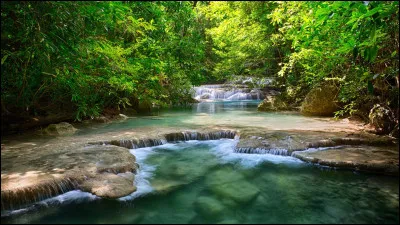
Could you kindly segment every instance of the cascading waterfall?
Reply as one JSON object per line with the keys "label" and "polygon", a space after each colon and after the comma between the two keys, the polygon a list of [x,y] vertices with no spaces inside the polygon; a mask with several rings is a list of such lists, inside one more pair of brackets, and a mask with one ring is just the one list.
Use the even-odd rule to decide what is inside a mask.
{"label": "cascading waterfall", "polygon": [[268,154],[284,156],[289,156],[292,154],[285,149],[272,149],[256,148],[252,148],[248,147],[250,148],[235,148],[234,152],[235,151],[237,153],[257,154]]}
{"label": "cascading waterfall", "polygon": [[130,149],[133,149],[147,147],[151,147],[165,144],[167,143],[166,139],[137,139],[127,140],[124,139],[120,140],[105,141],[97,142],[89,142],[88,145],[113,145],[123,147]]}
{"label": "cascading waterfall", "polygon": [[78,180],[70,178],[64,179],[55,179],[51,182],[47,182],[42,184],[37,185],[32,188],[17,189],[8,191],[2,191],[1,196],[1,210],[10,210],[19,209],[29,204],[34,202],[38,202],[49,198],[54,197],[72,190],[76,190],[78,187]]}
{"label": "cascading waterfall", "polygon": [[217,140],[223,138],[235,139],[236,132],[235,131],[227,130],[222,130],[224,131],[206,132],[206,133],[186,131],[184,132],[175,133],[171,133],[166,135],[166,138],[168,142],[184,141],[195,140]]}
{"label": "cascading waterfall", "polygon": [[156,139],[146,139],[118,140],[95,142],[89,142],[88,145],[113,145],[127,148],[132,149],[157,146],[165,144],[168,142],[184,141],[195,140],[216,140],[224,138],[234,139],[237,134],[236,131],[228,130],[220,130],[222,131],[206,132],[188,131],[172,133],[166,134],[164,138]]}
{"label": "cascading waterfall", "polygon": [[198,100],[206,99],[215,100],[260,100],[265,97],[265,93],[261,89],[257,88],[251,89],[244,85],[237,86],[231,85],[204,85],[193,88],[195,92],[193,97]]}

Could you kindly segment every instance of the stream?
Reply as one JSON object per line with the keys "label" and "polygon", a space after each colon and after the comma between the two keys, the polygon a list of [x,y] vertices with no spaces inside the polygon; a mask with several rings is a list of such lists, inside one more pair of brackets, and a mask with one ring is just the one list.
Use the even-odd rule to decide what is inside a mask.
{"label": "stream", "polygon": [[[196,140],[164,144],[159,146],[131,149],[130,152],[135,156],[140,168],[135,178],[136,192],[116,200],[101,199],[92,194],[76,190],[33,204],[26,208],[10,211],[2,212],[1,223],[195,223],[399,223],[399,181],[398,177],[359,173],[348,170],[337,170],[304,162],[293,157],[267,154],[254,154],[234,153],[238,139],[221,139],[202,141]],[[347,129],[350,125],[324,118],[304,117],[294,112],[274,113],[257,112],[259,100],[229,101],[203,102],[186,108],[177,108],[157,111],[150,116],[137,116],[124,121],[81,128],[75,138],[107,134],[109,132],[122,132],[133,129],[149,129],[183,127],[190,129],[208,126],[251,126],[265,129],[288,130],[314,130],[330,128],[335,129]]]}

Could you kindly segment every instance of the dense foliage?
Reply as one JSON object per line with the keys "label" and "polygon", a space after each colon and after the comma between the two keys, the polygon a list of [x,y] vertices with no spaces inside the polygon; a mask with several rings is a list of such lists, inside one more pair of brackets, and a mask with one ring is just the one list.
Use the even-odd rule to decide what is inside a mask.
{"label": "dense foliage", "polygon": [[287,2],[212,2],[209,6],[200,8],[213,22],[213,27],[207,30],[208,34],[212,36],[214,43],[214,50],[218,57],[213,71],[215,76],[223,78],[239,74],[244,74],[261,77],[276,77],[277,83],[283,87],[285,100],[297,105],[301,103],[310,89],[326,80],[335,80],[341,88],[339,99],[342,103],[342,110],[338,111],[336,115],[347,115],[356,113],[365,118],[367,113],[376,102],[389,106],[393,109],[398,109],[399,71],[398,57],[399,47],[399,29],[398,2],[297,2],[289,1]]}
{"label": "dense foliage", "polygon": [[137,103],[165,105],[188,101],[187,94],[192,84],[200,84],[202,80],[204,53],[204,41],[190,2],[2,2],[1,17],[2,59],[1,63],[2,71],[2,108],[11,112],[27,110],[32,114],[39,114],[51,110],[56,111],[73,109],[78,119],[88,116],[98,116],[106,107],[123,107]]}
{"label": "dense foliage", "polygon": [[393,110],[398,110],[399,75],[399,29],[398,2],[360,2],[271,2],[107,2],[49,2],[2,2],[1,17],[1,67],[2,71],[1,94],[2,113],[24,112],[30,115],[43,115],[53,111],[72,110],[77,119],[99,115],[106,108],[122,108],[130,105],[137,108],[142,104],[165,106],[190,102],[190,86],[214,81],[232,79],[237,75],[253,76],[258,78],[275,77],[277,82],[283,89],[286,101],[298,105],[310,89],[326,80],[334,80],[340,88],[339,98],[343,108],[336,115],[347,115],[357,113],[364,117],[375,103],[387,105]]}

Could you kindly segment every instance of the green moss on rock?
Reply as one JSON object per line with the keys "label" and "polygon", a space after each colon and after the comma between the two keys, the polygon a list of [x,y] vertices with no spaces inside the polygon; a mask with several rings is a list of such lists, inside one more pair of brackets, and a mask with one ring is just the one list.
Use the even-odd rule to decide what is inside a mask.
{"label": "green moss on rock", "polygon": [[300,109],[302,114],[308,116],[333,116],[334,112],[338,110],[339,108],[337,97],[339,92],[339,88],[333,83],[329,82],[325,82],[319,86],[312,89],[306,96],[302,104]]}

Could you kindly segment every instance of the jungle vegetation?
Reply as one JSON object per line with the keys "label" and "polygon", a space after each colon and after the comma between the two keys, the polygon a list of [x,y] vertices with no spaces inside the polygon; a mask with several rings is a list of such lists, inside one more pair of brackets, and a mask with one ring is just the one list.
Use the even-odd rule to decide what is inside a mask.
{"label": "jungle vegetation", "polygon": [[142,1],[80,1],[1,1],[1,95],[2,119],[12,118],[21,120],[36,116],[45,116],[62,112],[70,112],[73,119],[78,120],[98,116],[110,109],[119,110],[127,107],[140,108],[141,104],[164,107],[192,102],[190,91],[193,85],[222,82],[237,76],[247,76],[261,78],[274,77],[286,101],[292,104],[299,104],[310,89],[326,80],[335,80],[340,87],[339,99],[342,104],[336,116],[346,116],[354,114],[366,115],[375,103],[386,105],[396,113],[398,119],[399,69],[399,3],[394,1],[260,1],[250,2],[174,1]]}

